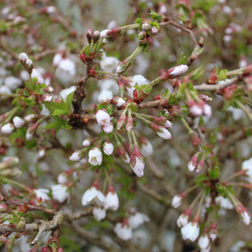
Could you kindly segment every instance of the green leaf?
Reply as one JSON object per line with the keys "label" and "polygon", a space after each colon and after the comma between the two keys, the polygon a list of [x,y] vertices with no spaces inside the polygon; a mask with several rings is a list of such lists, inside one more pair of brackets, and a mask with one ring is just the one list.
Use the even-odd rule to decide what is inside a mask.
{"label": "green leaf", "polygon": [[204,175],[206,174],[201,174],[201,175],[197,177],[195,181],[196,183],[197,184],[201,184],[199,183],[205,180],[209,180],[208,176]]}
{"label": "green leaf", "polygon": [[54,115],[65,115],[69,113],[69,112],[70,111],[61,109],[58,109],[54,110],[55,111],[51,114]]}
{"label": "green leaf", "polygon": [[209,171],[209,175],[210,179],[215,179],[219,178],[220,174],[220,170],[218,166],[217,165],[215,166],[211,169]]}
{"label": "green leaf", "polygon": [[75,91],[74,91],[68,95],[66,99],[66,105],[69,110],[71,107],[73,97],[75,93]]}
{"label": "green leaf", "polygon": [[227,77],[226,73],[229,71],[226,69],[222,69],[218,74],[218,81],[225,80]]}
{"label": "green leaf", "polygon": [[166,88],[165,88],[161,95],[163,99],[165,98],[169,98],[170,94],[169,90]]}
{"label": "green leaf", "polygon": [[152,17],[151,18],[156,20],[159,21],[163,20],[163,19],[162,15],[159,14],[151,9],[151,12],[148,14]]}
{"label": "green leaf", "polygon": [[135,103],[130,103],[128,106],[128,108],[132,110],[132,112],[137,112],[138,109],[137,108],[134,104]]}

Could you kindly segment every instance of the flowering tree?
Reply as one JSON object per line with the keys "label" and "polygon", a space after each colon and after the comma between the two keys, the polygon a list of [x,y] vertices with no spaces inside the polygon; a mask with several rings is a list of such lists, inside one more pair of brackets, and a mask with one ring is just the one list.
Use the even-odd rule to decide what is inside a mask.
{"label": "flowering tree", "polygon": [[236,1],[230,1],[230,6],[223,1],[200,1],[178,0],[173,3],[162,1],[132,1],[130,13],[125,24],[118,24],[108,16],[108,26],[103,25],[106,18],[92,21],[97,5],[83,1],[31,1],[0,1],[2,19],[0,23],[0,105],[1,114],[0,157],[0,244],[8,251],[102,251],[151,251],[211,251],[227,251],[231,246],[233,251],[252,250],[250,226],[251,212],[249,192],[252,188],[251,114],[252,66],[245,61],[251,57],[251,23],[248,18],[250,1],[243,1],[241,6],[236,6]]}

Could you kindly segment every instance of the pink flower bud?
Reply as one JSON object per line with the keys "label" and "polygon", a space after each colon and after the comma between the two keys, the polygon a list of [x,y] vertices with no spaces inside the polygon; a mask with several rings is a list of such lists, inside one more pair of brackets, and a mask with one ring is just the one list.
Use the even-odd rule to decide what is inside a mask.
{"label": "pink flower bud", "polygon": [[68,158],[72,161],[79,161],[81,158],[81,151],[76,151]]}
{"label": "pink flower bud", "polygon": [[251,215],[249,211],[240,203],[236,205],[236,210],[239,215],[240,213],[240,215],[242,218],[245,225],[250,225],[251,219]]}
{"label": "pink flower bud", "polygon": [[192,100],[188,102],[190,112],[192,116],[197,117],[202,115],[203,113],[203,111],[200,105],[198,104],[193,100]]}
{"label": "pink flower bud", "polygon": [[85,148],[86,147],[90,146],[91,142],[90,139],[85,139],[82,144]]}
{"label": "pink flower bud", "polygon": [[161,126],[160,126],[159,130],[156,132],[159,136],[160,137],[167,140],[167,139],[171,139],[172,136],[170,132],[166,129]]}
{"label": "pink flower bud", "polygon": [[217,237],[217,228],[215,223],[213,222],[210,223],[210,227],[209,236],[212,241],[214,241]]}
{"label": "pink flower bud", "polygon": [[169,78],[176,78],[182,75],[186,72],[187,72],[188,68],[188,66],[186,65],[180,65],[176,66],[168,70],[169,76]]}
{"label": "pink flower bud", "polygon": [[127,117],[125,113],[122,113],[117,122],[117,129],[120,130],[123,126],[125,123],[127,119]]}
{"label": "pink flower bud", "polygon": [[114,106],[120,107],[125,104],[125,100],[120,97],[113,97],[110,101],[110,103],[116,105]]}
{"label": "pink flower bud", "polygon": [[184,192],[180,194],[174,196],[172,200],[172,206],[175,208],[179,207],[181,204],[183,199],[186,195],[186,193]]}
{"label": "pink flower bud", "polygon": [[191,208],[188,208],[185,212],[181,214],[177,220],[177,224],[179,228],[180,227],[184,226],[188,223],[192,210]]}
{"label": "pink flower bud", "polygon": [[193,156],[189,162],[188,162],[187,166],[189,170],[189,171],[193,172],[196,167],[198,162],[198,155],[201,153],[198,152],[194,155]]}

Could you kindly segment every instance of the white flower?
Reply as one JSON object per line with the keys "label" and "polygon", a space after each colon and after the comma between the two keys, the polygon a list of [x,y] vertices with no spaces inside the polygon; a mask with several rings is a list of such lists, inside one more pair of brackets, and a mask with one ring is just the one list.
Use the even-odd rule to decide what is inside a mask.
{"label": "white flower", "polygon": [[113,57],[107,57],[103,58],[100,62],[100,65],[101,69],[107,72],[114,72],[119,62],[119,60],[117,58]]}
{"label": "white flower", "polygon": [[242,166],[242,170],[247,170],[246,173],[247,176],[248,174],[248,177],[246,177],[246,181],[247,179],[251,184],[252,182],[252,158],[249,159],[244,161],[243,160]]}
{"label": "white flower", "polygon": [[24,125],[25,121],[21,118],[19,116],[15,116],[13,119],[13,122],[16,128],[20,128]]}
{"label": "white flower", "polygon": [[82,197],[82,204],[83,206],[88,205],[91,201],[95,200],[98,201],[98,204],[103,205],[105,204],[105,197],[103,193],[94,186],[93,186],[86,191],[85,192]]}
{"label": "white flower", "polygon": [[198,244],[201,249],[207,249],[210,243],[210,240],[207,234],[202,234],[204,235],[201,235],[198,241]]}
{"label": "white flower", "polygon": [[44,104],[40,104],[42,105],[42,110],[40,111],[40,115],[46,116],[50,115],[50,113],[48,109],[46,108]]}
{"label": "white flower", "polygon": [[59,97],[63,99],[65,102],[68,95],[76,90],[76,86],[71,86],[70,88],[62,89],[60,93],[59,92]]}
{"label": "white flower", "polygon": [[104,80],[100,80],[98,83],[98,87],[99,85],[100,90],[105,90],[103,89],[110,90],[115,94],[118,93],[119,87],[118,89],[118,85],[116,81],[112,79],[102,79]]}
{"label": "white flower", "polygon": [[59,53],[55,54],[55,55],[53,59],[53,65],[56,66],[59,64],[62,59],[62,55]]}
{"label": "white flower", "polygon": [[239,63],[239,68],[242,68],[247,66],[247,62],[245,58],[244,58],[240,60]]}
{"label": "white flower", "polygon": [[64,172],[63,172],[59,174],[58,179],[57,179],[59,184],[66,184],[68,181],[67,174]]}
{"label": "white flower", "polygon": [[172,200],[172,206],[175,208],[179,207],[181,205],[183,197],[180,196],[182,195],[175,195]]}
{"label": "white flower", "polygon": [[106,29],[102,31],[101,30],[100,37],[103,38],[107,38],[107,32],[111,30],[110,29]]}
{"label": "white flower", "polygon": [[203,249],[201,249],[201,252],[209,252],[211,249],[211,245],[209,243],[209,246],[207,248]]}
{"label": "white flower", "polygon": [[41,149],[38,151],[39,157],[43,157],[45,154],[45,149]]}
{"label": "white flower", "polygon": [[166,139],[171,139],[172,135],[171,134],[167,129],[163,128],[158,128],[160,129],[156,132],[158,136],[162,138],[168,140]]}
{"label": "white flower", "polygon": [[16,115],[13,119],[13,122],[16,128],[20,128],[24,125],[25,121],[21,118],[17,116]]}
{"label": "white flower", "polygon": [[111,210],[116,211],[118,209],[119,205],[119,199],[117,193],[114,191],[109,191],[106,196],[105,203],[105,209],[113,209]]}
{"label": "white flower", "polygon": [[152,145],[150,141],[146,139],[144,143],[143,141],[141,148],[141,152],[144,157],[147,157],[151,155],[152,153],[153,155],[153,149]]}
{"label": "white flower", "polygon": [[28,59],[28,55],[27,54],[23,52],[24,53],[20,53],[19,56],[19,60],[24,62],[24,61]]}
{"label": "white flower", "polygon": [[57,185],[53,185],[51,188],[52,190],[52,194],[54,199],[60,201],[58,202],[63,203],[66,199],[70,200],[70,193],[67,186],[66,185],[58,184]]}
{"label": "white flower", "polygon": [[188,223],[189,217],[189,216],[185,214],[181,214],[177,220],[177,224],[179,228],[180,227],[184,226]]}
{"label": "white flower", "polygon": [[53,98],[51,94],[46,94],[44,100],[46,102],[51,102]]}
{"label": "white flower", "polygon": [[79,161],[81,158],[81,154],[80,156],[81,152],[82,151],[76,151],[68,158],[72,161]]}
{"label": "white flower", "polygon": [[6,77],[4,81],[6,87],[7,86],[10,90],[14,91],[15,90],[22,85],[22,81],[20,79],[13,76],[10,76]]}
{"label": "white flower", "polygon": [[[49,86],[47,88],[47,92],[52,93],[54,92],[54,88],[50,86],[46,85]],[[48,79],[47,77],[46,81]]]}
{"label": "white flower", "polygon": [[188,239],[192,241],[192,242],[194,241],[198,238],[199,234],[199,227],[198,223],[194,222],[189,222],[189,223],[182,227],[181,230],[182,236],[184,240]]}
{"label": "white flower", "polygon": [[114,228],[114,231],[119,238],[123,240],[128,240],[132,238],[132,230],[128,225],[124,225],[121,223],[117,223]]}
{"label": "white flower", "polygon": [[136,156],[136,161],[134,167],[130,162],[130,165],[135,174],[139,177],[142,177],[144,174],[144,170],[145,164],[142,160],[137,157]]}
{"label": "white flower", "polygon": [[145,214],[138,212],[134,213],[136,214],[131,215],[128,219],[129,226],[133,229],[136,229],[137,228],[145,222],[149,222],[149,218]]}
{"label": "white flower", "polygon": [[41,198],[42,200],[42,202],[44,202],[48,200],[50,200],[50,199],[47,194],[49,193],[49,190],[48,189],[38,188],[40,189],[36,189],[32,190],[36,193],[37,198]]}
{"label": "white flower", "polygon": [[182,75],[188,70],[188,66],[186,65],[177,65],[179,66],[175,66],[174,68],[169,74],[170,77],[174,78],[178,77]]}
{"label": "white flower", "polygon": [[112,20],[112,22],[111,20],[107,26],[108,29],[113,29],[117,27],[117,22],[114,20]]}
{"label": "white flower", "polygon": [[111,133],[112,132],[114,128],[113,123],[111,123],[103,127],[103,131],[107,134]]}
{"label": "white flower", "polygon": [[126,86],[128,96],[132,98],[133,98],[133,91],[135,90],[134,85],[138,84],[136,85],[140,86],[149,84],[149,82],[144,76],[140,75],[136,75],[132,77],[129,77],[129,82],[131,86],[131,87]]}
{"label": "white flower", "polygon": [[[121,156],[122,160],[126,163],[130,163],[130,158],[129,155],[126,152],[124,156]],[[142,175],[142,176],[144,176]],[[143,174],[143,173],[142,173]]]}
{"label": "white flower", "polygon": [[120,97],[119,96],[116,106],[119,107],[120,107],[125,104],[125,100]]}
{"label": "white flower", "polygon": [[212,109],[210,105],[206,104],[204,104],[204,108],[203,113],[205,116],[211,116],[212,114]]}
{"label": "white flower", "polygon": [[104,89],[103,89],[98,96],[98,102],[101,103],[105,103],[111,101],[109,100],[113,98],[113,94],[112,91]]}
{"label": "white flower", "polygon": [[48,6],[46,11],[47,11],[48,14],[51,14],[55,12],[55,7],[53,6]]}
{"label": "white flower", "polygon": [[12,133],[15,129],[14,125],[12,123],[9,123],[5,124],[3,127],[2,125],[1,132],[4,134],[8,134]]}
{"label": "white flower", "polygon": [[231,106],[227,108],[226,111],[230,111],[232,114],[234,120],[237,121],[246,116],[245,112],[241,109],[239,108],[235,108]]}
{"label": "white flower", "polygon": [[219,196],[215,198],[215,200],[216,204],[220,205],[221,208],[226,209],[233,209],[234,207],[231,201],[227,198],[221,197],[223,196]]}
{"label": "white flower", "polygon": [[243,250],[242,248],[246,246],[246,242],[241,240],[237,240],[239,241],[235,242],[233,246],[231,247],[229,251],[232,252],[239,252]]}
{"label": "white flower", "polygon": [[1,86],[0,87],[0,94],[11,94],[12,92],[11,91],[7,86],[3,85]]}
{"label": "white flower", "polygon": [[91,140],[85,139],[82,144],[82,145],[86,147],[90,146],[91,142],[89,141]]}
{"label": "white flower", "polygon": [[43,84],[44,83],[44,79],[43,79],[41,71],[35,68],[33,68],[32,71],[31,76],[32,78],[36,78],[38,83],[39,84]]}
{"label": "white flower", "polygon": [[33,120],[36,116],[33,114],[28,114],[30,115],[26,115],[24,118],[25,120],[29,122]]}
{"label": "white flower", "polygon": [[114,147],[112,143],[109,143],[105,142],[103,146],[103,150],[105,154],[110,155],[113,153],[114,149]]}
{"label": "white flower", "polygon": [[192,171],[190,172],[195,171],[193,170],[197,167],[192,163],[194,162],[191,161],[187,163],[187,168],[188,166],[189,171]]}
{"label": "white flower", "polygon": [[75,63],[68,58],[69,59],[62,59],[59,63],[58,68],[74,76],[76,74]]}
{"label": "white flower", "polygon": [[110,124],[110,117],[108,113],[103,110],[98,110],[95,116],[96,116],[97,123],[102,126],[106,126],[106,125]]}
{"label": "white flower", "polygon": [[95,166],[97,165],[101,165],[103,158],[102,153],[99,148],[95,147],[91,149],[88,154],[89,157],[88,162],[93,165]]}
{"label": "white flower", "polygon": [[244,224],[246,225],[250,225],[251,214],[250,216],[247,211],[243,211],[241,214],[241,215],[243,219]]}
{"label": "white flower", "polygon": [[93,210],[93,212],[92,212],[94,216],[97,221],[100,221],[106,217],[106,210],[103,208],[99,207],[95,207]]}
{"label": "white flower", "polygon": [[195,117],[201,116],[203,112],[201,107],[199,105],[195,104],[194,105],[190,107],[190,113]]}

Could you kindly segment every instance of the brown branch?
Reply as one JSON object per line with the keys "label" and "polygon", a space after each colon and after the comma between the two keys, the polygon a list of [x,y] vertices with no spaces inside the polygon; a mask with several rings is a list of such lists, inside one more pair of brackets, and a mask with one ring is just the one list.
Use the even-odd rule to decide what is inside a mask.
{"label": "brown branch", "polygon": [[9,54],[16,60],[19,60],[19,57],[9,48],[2,43],[0,43],[0,48],[1,48]]}
{"label": "brown branch", "polygon": [[206,84],[204,83],[200,85],[195,85],[194,88],[195,89],[199,91],[214,91],[218,93],[219,92],[223,89],[234,84],[239,81],[242,80],[241,76],[237,76],[233,78],[222,83],[218,83],[214,85],[213,85]]}
{"label": "brown branch", "polygon": [[117,248],[103,239],[103,238],[96,234],[92,233],[81,227],[75,223],[70,223],[72,224],[67,224],[68,227],[74,230],[75,234],[76,233],[83,238],[90,244],[92,244],[101,248],[105,250],[106,251],[117,252],[122,251],[118,248]]}
{"label": "brown branch", "polygon": [[166,24],[171,25],[189,34],[191,37],[196,48],[197,45],[198,47],[198,43],[192,30],[189,29],[177,23],[170,19],[171,20],[169,20],[166,22],[164,22],[160,23],[161,26],[168,25]]}
{"label": "brown branch", "polygon": [[161,195],[154,190],[145,186],[140,182],[137,183],[139,189],[153,198],[163,204],[167,206],[170,206],[171,201],[166,199]]}

